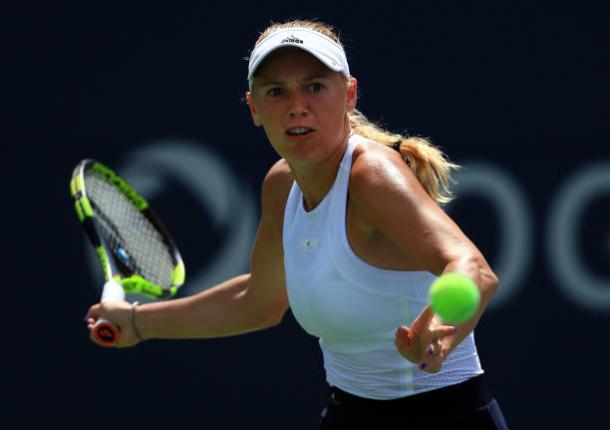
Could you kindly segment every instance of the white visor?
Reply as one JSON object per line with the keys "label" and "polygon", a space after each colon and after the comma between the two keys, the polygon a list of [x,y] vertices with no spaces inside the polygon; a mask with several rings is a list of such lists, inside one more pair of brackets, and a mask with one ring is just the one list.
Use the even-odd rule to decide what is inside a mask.
{"label": "white visor", "polygon": [[249,87],[252,88],[252,80],[254,74],[264,59],[277,49],[285,47],[295,47],[306,51],[315,57],[330,69],[342,73],[345,77],[350,77],[349,67],[344,49],[337,43],[330,38],[316,31],[305,28],[287,28],[276,31],[267,37],[255,47],[250,56],[249,62],[248,75]]}

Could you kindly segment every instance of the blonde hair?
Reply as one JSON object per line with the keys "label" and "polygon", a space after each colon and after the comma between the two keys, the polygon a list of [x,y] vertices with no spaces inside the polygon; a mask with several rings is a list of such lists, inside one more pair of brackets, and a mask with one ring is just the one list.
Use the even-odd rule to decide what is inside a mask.
{"label": "blonde hair", "polygon": [[279,30],[290,28],[304,28],[318,32],[328,37],[341,46],[343,46],[340,41],[339,37],[334,32],[332,26],[318,21],[302,20],[297,19],[279,23],[273,23],[262,32],[256,42],[255,46],[271,34]]}
{"label": "blonde hair", "polygon": [[[374,123],[358,110],[354,109],[349,115],[349,119],[352,132],[370,140],[397,150],[414,173],[418,180],[430,197],[440,204],[449,203],[453,197],[450,188],[452,171],[458,169],[458,165],[449,161],[442,151],[425,138],[392,133]],[[330,38],[338,44],[343,46],[338,35],[333,30],[332,26],[318,21],[302,20],[291,20],[280,23],[273,23],[262,32],[256,42],[255,46],[271,34],[282,29],[300,27],[316,31]]]}
{"label": "blonde hair", "polygon": [[352,132],[371,140],[397,150],[416,176],[428,194],[439,204],[449,203],[454,198],[449,186],[453,181],[451,175],[452,171],[458,169],[458,165],[450,162],[444,154],[426,138],[392,133],[383,129],[369,120],[359,111],[355,109],[349,115]]}

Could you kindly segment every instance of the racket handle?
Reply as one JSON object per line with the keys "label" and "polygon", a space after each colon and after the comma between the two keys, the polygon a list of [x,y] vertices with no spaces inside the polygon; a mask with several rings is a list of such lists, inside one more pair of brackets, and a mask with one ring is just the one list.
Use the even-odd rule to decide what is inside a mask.
{"label": "racket handle", "polygon": [[114,280],[108,280],[104,285],[102,294],[101,301],[123,301],[125,298],[125,292],[123,288],[119,283]]}
{"label": "racket handle", "polygon": [[[95,339],[104,346],[112,346],[118,338],[120,331],[118,327],[111,322],[103,318],[99,318],[95,323],[92,329]],[[105,283],[102,294],[101,299],[102,302],[107,301],[123,301],[125,297],[125,293],[123,287],[114,280],[110,280]]]}

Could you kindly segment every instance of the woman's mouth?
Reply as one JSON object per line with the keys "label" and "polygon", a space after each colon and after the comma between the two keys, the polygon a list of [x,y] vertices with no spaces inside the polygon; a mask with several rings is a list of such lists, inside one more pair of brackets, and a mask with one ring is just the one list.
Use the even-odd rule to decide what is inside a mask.
{"label": "woman's mouth", "polygon": [[305,136],[313,132],[313,129],[305,127],[294,127],[296,128],[292,128],[288,129],[286,133],[290,136],[298,137],[301,136]]}

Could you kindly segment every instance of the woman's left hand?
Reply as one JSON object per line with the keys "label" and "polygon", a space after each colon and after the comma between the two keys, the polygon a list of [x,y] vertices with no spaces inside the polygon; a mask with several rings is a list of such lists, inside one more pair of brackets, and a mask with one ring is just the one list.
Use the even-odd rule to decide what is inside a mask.
{"label": "woman's left hand", "polygon": [[443,362],[451,351],[451,345],[450,336],[454,335],[457,331],[457,327],[443,324],[428,305],[426,306],[410,327],[402,326],[397,329],[395,336],[395,344],[400,354],[413,363],[418,364],[421,370],[431,373],[439,372],[442,367]]}

